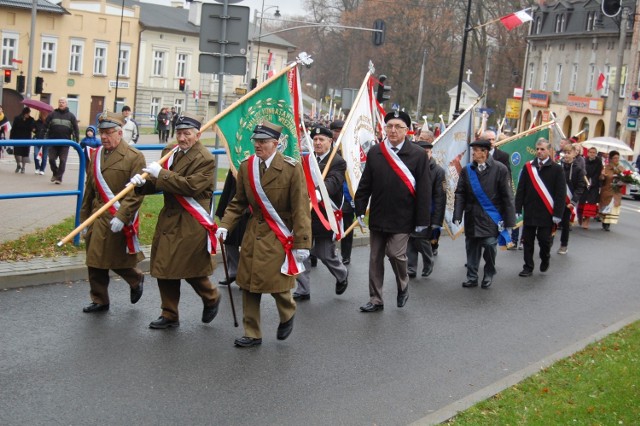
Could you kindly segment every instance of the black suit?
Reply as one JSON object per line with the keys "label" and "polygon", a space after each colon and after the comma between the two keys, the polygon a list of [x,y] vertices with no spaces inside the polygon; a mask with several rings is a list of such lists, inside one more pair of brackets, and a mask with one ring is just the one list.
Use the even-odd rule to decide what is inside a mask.
{"label": "black suit", "polygon": [[506,166],[509,173],[509,176],[511,176],[510,159],[510,158],[509,154],[496,148],[493,151],[493,159],[505,165]]}

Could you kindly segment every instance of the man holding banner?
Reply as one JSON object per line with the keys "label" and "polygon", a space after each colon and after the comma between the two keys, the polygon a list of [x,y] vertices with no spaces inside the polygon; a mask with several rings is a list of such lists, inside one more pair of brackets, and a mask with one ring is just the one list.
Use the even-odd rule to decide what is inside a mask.
{"label": "man holding banner", "polygon": [[364,216],[370,201],[369,227],[370,231],[369,290],[370,297],[369,302],[359,308],[363,312],[374,312],[384,309],[382,290],[384,277],[384,256],[388,257],[396,278],[397,290],[397,307],[404,307],[408,298],[407,243],[410,233],[415,232],[419,233],[427,230],[430,224],[432,189],[427,157],[422,149],[408,140],[406,136],[412,120],[407,113],[400,111],[392,111],[384,117],[387,138],[381,143],[371,147],[367,155],[366,164],[355,195],[355,211],[361,226],[365,226]]}

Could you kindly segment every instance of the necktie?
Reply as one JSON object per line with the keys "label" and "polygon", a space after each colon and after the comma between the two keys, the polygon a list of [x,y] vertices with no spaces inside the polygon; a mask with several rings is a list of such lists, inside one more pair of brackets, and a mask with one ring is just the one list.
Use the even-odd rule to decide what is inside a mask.
{"label": "necktie", "polygon": [[262,177],[266,171],[267,168],[266,165],[265,161],[261,160],[259,165],[260,175]]}
{"label": "necktie", "polygon": [[174,158],[172,164],[170,168],[173,170],[179,161],[184,155],[184,153],[182,150],[178,150],[174,155]]}
{"label": "necktie", "polygon": [[482,172],[486,169],[486,164],[483,163],[478,165],[478,169],[481,173]]}
{"label": "necktie", "polygon": [[394,153],[397,153],[398,149],[399,148],[393,147],[391,148]]}

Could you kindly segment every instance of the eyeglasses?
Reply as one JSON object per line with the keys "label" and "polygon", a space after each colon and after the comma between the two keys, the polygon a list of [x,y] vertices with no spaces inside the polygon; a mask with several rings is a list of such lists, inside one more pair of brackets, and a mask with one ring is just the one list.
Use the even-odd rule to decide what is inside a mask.
{"label": "eyeglasses", "polygon": [[103,135],[108,136],[113,135],[111,134],[117,133],[117,130],[113,130],[109,131],[103,129],[99,129],[99,131],[98,131],[101,136]]}
{"label": "eyeglasses", "polygon": [[390,125],[388,124],[384,127],[388,130],[394,130],[398,131],[403,130],[408,128],[407,126],[395,125]]}

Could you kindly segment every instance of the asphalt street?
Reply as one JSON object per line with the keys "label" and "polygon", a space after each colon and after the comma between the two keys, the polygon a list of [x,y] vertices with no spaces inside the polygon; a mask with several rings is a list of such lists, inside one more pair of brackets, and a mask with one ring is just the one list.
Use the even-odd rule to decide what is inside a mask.
{"label": "asphalt street", "polygon": [[[368,247],[355,248],[350,269],[350,284],[344,296],[335,296],[333,279],[322,265],[312,270],[312,300],[299,303],[293,334],[284,342],[275,340],[278,318],[272,297],[265,296],[262,303],[263,345],[257,348],[241,349],[233,347],[233,339],[242,335],[242,327],[234,328],[226,287],[218,317],[209,325],[200,323],[202,305],[193,291],[183,286],[180,327],[166,332],[146,328],[160,313],[157,287],[154,278],[148,277],[143,298],[136,306],[128,302],[129,292],[121,280],[111,283],[111,311],[100,315],[83,314],[81,308],[90,301],[86,281],[0,291],[0,425],[102,424],[331,425],[399,425],[413,423],[527,368],[541,364],[544,359],[639,313],[640,303],[637,274],[637,245],[640,234],[640,203],[625,200],[620,223],[605,233],[595,223],[591,231],[573,230],[567,256],[553,254],[549,271],[525,279],[517,276],[522,266],[522,251],[499,252],[498,273],[490,290],[461,288],[465,275],[464,241],[443,238],[434,273],[428,278],[412,279],[409,300],[403,309],[395,307],[396,287],[387,263],[384,311],[371,314],[360,313],[358,307],[367,301]],[[236,309],[241,313],[239,290],[232,286]],[[213,274],[216,281],[223,276],[221,265]]]}

